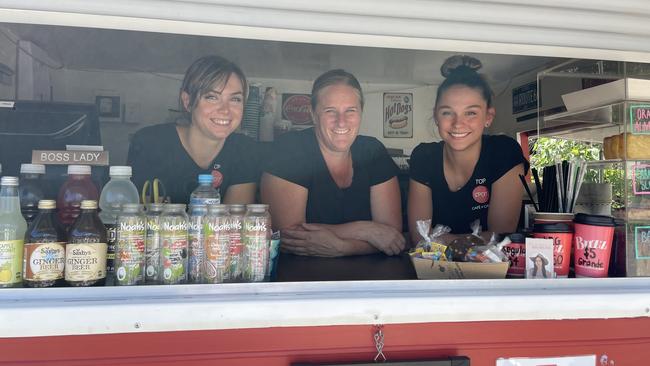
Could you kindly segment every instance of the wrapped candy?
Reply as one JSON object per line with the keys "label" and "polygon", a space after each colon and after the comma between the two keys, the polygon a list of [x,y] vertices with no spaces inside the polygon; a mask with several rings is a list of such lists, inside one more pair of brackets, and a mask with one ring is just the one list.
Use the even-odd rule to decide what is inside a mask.
{"label": "wrapped candy", "polygon": [[506,236],[499,242],[498,242],[496,233],[493,234],[489,243],[485,245],[472,247],[468,249],[464,259],[469,262],[494,263],[509,261],[508,260],[507,256],[502,250],[504,246],[511,243],[510,237]]}
{"label": "wrapped candy", "polygon": [[485,245],[484,239],[480,236],[481,228],[480,222],[477,218],[470,226],[472,230],[472,233],[468,235],[459,237],[453,240],[449,245],[447,251],[447,256],[448,260],[459,261],[464,261],[468,250],[469,249],[475,246]]}
{"label": "wrapped candy", "polygon": [[442,235],[450,232],[452,230],[448,227],[443,225],[436,225],[430,232],[431,220],[418,220],[416,223],[417,229],[422,239],[416,244],[415,252],[411,254],[412,256],[434,260],[447,260],[446,254],[447,248],[442,239]]}

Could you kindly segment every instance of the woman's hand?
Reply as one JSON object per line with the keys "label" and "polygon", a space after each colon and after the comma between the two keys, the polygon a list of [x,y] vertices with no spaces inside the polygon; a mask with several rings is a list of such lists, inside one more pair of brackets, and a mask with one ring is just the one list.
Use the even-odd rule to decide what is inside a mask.
{"label": "woman's hand", "polygon": [[367,222],[364,226],[364,240],[382,252],[388,255],[396,255],[400,253],[405,249],[406,241],[403,235],[398,230],[391,226],[374,222]]}
{"label": "woman's hand", "polygon": [[345,247],[345,242],[338,237],[331,231],[324,227],[319,225],[303,223],[281,231],[281,248],[283,251],[298,255],[311,256],[334,257],[342,256],[346,254]]}

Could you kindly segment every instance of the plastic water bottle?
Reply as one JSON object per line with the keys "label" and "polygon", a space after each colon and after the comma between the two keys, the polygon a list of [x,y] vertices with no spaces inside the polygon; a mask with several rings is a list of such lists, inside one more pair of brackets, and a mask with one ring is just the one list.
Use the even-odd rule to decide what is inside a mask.
{"label": "plastic water bottle", "polygon": [[213,180],[212,175],[208,174],[202,174],[198,175],[199,186],[190,194],[190,205],[204,205],[219,204],[221,200],[219,192],[212,186]]}
{"label": "plastic water bottle", "polygon": [[39,201],[45,198],[41,179],[45,172],[45,166],[41,164],[21,164],[20,171],[20,181],[19,192],[21,207],[21,211],[28,225],[29,226],[39,212],[38,205]]}
{"label": "plastic water bottle", "polygon": [[139,200],[138,190],[131,180],[132,170],[130,166],[111,166],[109,171],[110,179],[108,183],[102,189],[99,201],[99,206],[101,210],[99,216],[107,231],[108,240],[107,267],[107,285],[112,285],[114,281],[114,270],[115,248],[117,238],[116,225],[117,218],[122,204],[137,204]]}

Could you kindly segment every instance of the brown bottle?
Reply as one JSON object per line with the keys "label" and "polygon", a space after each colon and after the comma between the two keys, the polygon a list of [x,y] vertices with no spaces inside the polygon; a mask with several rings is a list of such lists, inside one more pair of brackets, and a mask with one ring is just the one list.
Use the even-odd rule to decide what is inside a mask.
{"label": "brown bottle", "polygon": [[65,281],[71,286],[104,286],[106,275],[107,241],[107,232],[97,213],[97,201],[93,200],[83,200],[81,203],[81,213],[76,219],[69,232],[69,238],[66,250]]}
{"label": "brown bottle", "polygon": [[38,213],[28,229],[25,236],[23,268],[23,286],[28,287],[48,287],[65,285],[64,278],[66,234],[55,213],[56,201],[52,200],[39,200],[38,205]]}

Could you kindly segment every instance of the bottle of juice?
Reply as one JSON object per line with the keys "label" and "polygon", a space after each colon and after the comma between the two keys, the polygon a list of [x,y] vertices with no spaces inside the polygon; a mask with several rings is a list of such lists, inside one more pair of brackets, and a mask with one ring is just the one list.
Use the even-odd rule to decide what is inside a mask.
{"label": "bottle of juice", "polygon": [[271,223],[267,204],[249,204],[243,222],[244,260],[244,268],[243,277],[246,282],[260,282],[267,279],[267,268],[269,264],[269,257],[271,233]]}
{"label": "bottle of juice", "polygon": [[20,179],[19,194],[21,206],[21,211],[27,222],[28,227],[35,218],[39,211],[38,207],[39,201],[45,198],[41,177],[45,175],[45,166],[41,164],[21,164],[20,171]]}
{"label": "bottle of juice", "polygon": [[122,204],[139,204],[139,194],[137,189],[130,179],[132,175],[132,168],[129,166],[111,166],[109,170],[110,180],[102,189],[99,200],[99,206],[101,210],[99,216],[106,228],[108,237],[107,270],[107,285],[114,285],[115,270],[114,266],[116,238],[116,221]]}
{"label": "bottle of juice", "polygon": [[228,282],[230,273],[228,266],[230,250],[230,236],[232,228],[228,209],[228,205],[221,204],[217,205],[212,205],[208,206],[208,213],[205,218],[205,265],[205,283],[219,283]]}
{"label": "bottle of juice", "polygon": [[213,186],[213,176],[210,174],[199,174],[198,177],[198,187],[191,193],[190,198],[190,204],[194,205],[203,204],[203,205],[218,204],[220,203],[220,193]]}
{"label": "bottle of juice", "polygon": [[98,216],[97,211],[97,201],[93,200],[83,200],[80,206],[81,212],[73,224],[69,232],[68,244],[66,246],[65,280],[70,286],[104,286],[106,275],[107,234],[105,228]]}
{"label": "bottle of juice", "polygon": [[122,212],[118,215],[117,226],[117,243],[115,249],[115,285],[141,285],[145,283],[145,238],[146,232],[145,217],[142,211],[142,205],[130,203],[122,204]]}
{"label": "bottle of juice", "polygon": [[174,284],[183,284],[187,282],[188,274],[188,217],[185,211],[186,204],[166,204],[160,217],[161,233],[161,249],[160,253],[162,268],[162,274],[161,283],[169,285]]}
{"label": "bottle of juice", "polygon": [[23,285],[26,287],[41,287],[64,286],[65,253],[66,234],[58,220],[55,213],[56,205],[56,201],[52,200],[41,200],[38,204],[39,213],[29,227],[25,236],[23,270]]}
{"label": "bottle of juice", "polygon": [[25,234],[27,227],[26,222],[20,211],[20,205],[18,187],[19,177],[4,176],[0,180],[0,287],[19,287],[22,282],[22,276],[23,246]]}
{"label": "bottle of juice", "polygon": [[91,179],[91,167],[87,165],[68,165],[68,178],[61,187],[58,194],[57,205],[58,209],[59,219],[65,228],[69,229],[79,214],[82,200],[96,200],[100,197],[97,188]]}
{"label": "bottle of juice", "polygon": [[145,284],[159,284],[162,271],[160,263],[161,234],[160,219],[164,205],[160,203],[151,203],[147,205],[147,210],[145,218],[146,223],[145,246],[146,267],[145,280]]}
{"label": "bottle of juice", "polygon": [[229,207],[231,226],[229,248],[229,282],[242,282],[243,260],[243,241],[242,239],[243,219],[245,215],[246,209],[245,205],[241,204],[232,204],[227,206]]}
{"label": "bottle of juice", "polygon": [[204,218],[207,213],[207,205],[189,205],[189,224],[188,228],[189,242],[188,247],[189,251],[188,266],[188,283],[203,283],[204,261],[204,231]]}

